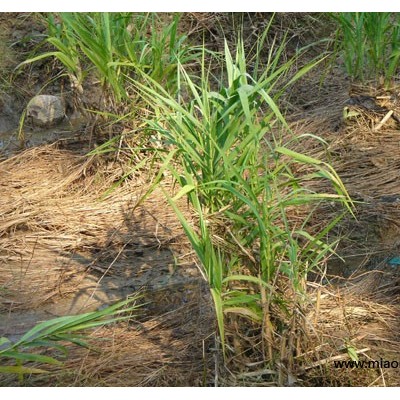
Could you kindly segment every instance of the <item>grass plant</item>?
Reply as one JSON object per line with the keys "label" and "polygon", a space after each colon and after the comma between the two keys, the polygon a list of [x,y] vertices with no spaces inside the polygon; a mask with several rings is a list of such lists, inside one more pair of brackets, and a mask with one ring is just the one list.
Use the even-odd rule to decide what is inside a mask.
{"label": "grass plant", "polygon": [[386,85],[390,84],[398,71],[400,59],[400,21],[397,13],[383,12],[378,13],[364,12],[344,12],[334,16],[339,25],[338,35],[337,39],[342,45],[345,66],[348,74],[355,80],[363,81],[370,79],[378,81],[380,77],[383,77]]}
{"label": "grass plant", "polygon": [[125,76],[136,79],[144,73],[173,92],[176,88],[176,71],[178,63],[185,64],[196,59],[198,55],[198,50],[186,44],[186,36],[178,33],[180,14],[175,14],[168,23],[163,23],[155,13],[134,13],[130,12],[118,13],[62,13],[58,15],[48,14],[49,35],[46,41],[57,50],[46,52],[25,61],[21,65],[34,62],[49,57],[55,57],[63,64],[69,75],[73,86],[82,89],[82,84],[89,70],[94,70],[104,89],[111,89],[116,101],[127,100],[130,95],[126,82]]}
{"label": "grass plant", "polygon": [[[314,236],[307,231],[307,221],[311,216],[314,204],[323,201],[340,201],[351,210],[351,202],[341,180],[329,165],[319,160],[294,152],[284,145],[276,134],[278,125],[289,130],[277,103],[281,93],[319,61],[303,66],[292,77],[288,75],[295,58],[282,63],[281,58],[285,46],[284,42],[270,47],[266,66],[249,74],[243,42],[239,40],[234,57],[225,42],[225,80],[221,80],[219,91],[212,90],[203,55],[201,82],[196,85],[182,65],[179,70],[182,80],[179,84],[189,90],[191,101],[176,99],[156,82],[148,80],[147,84],[137,84],[141,94],[153,108],[155,116],[147,122],[152,132],[157,131],[166,146],[159,156],[164,160],[163,169],[168,169],[181,189],[175,196],[166,195],[170,204],[175,211],[199,260],[201,269],[209,284],[215,307],[221,341],[225,345],[225,323],[232,315],[246,318],[260,325],[271,327],[271,309],[278,305],[286,315],[295,312],[287,307],[288,300],[278,289],[277,282],[282,276],[288,279],[296,301],[304,296],[304,282],[309,272],[318,267],[323,259],[333,251],[332,244],[324,243],[324,238],[337,220]],[[329,179],[336,193],[313,193],[307,188],[306,181]],[[193,226],[179,208],[178,201],[183,195],[187,198],[196,216],[197,223]],[[293,223],[289,215],[294,209],[309,210],[303,221]],[[293,172],[296,163],[310,166],[314,171],[299,177]]]}
{"label": "grass plant", "polygon": [[[5,337],[0,337],[0,374],[17,374],[21,382],[24,378],[24,375],[46,373],[47,371],[40,366],[45,365],[62,365],[62,361],[60,361],[58,356],[51,356],[43,354],[43,347],[46,351],[53,350],[57,351],[59,355],[66,356],[67,350],[65,343],[69,343],[88,348],[87,337],[82,334],[94,328],[130,319],[140,306],[136,302],[140,296],[136,295],[131,298],[117,303],[102,310],[74,316],[64,316],[49,320],[38,324],[27,332],[19,339],[15,343]],[[10,365],[10,360],[14,361],[14,365]]]}

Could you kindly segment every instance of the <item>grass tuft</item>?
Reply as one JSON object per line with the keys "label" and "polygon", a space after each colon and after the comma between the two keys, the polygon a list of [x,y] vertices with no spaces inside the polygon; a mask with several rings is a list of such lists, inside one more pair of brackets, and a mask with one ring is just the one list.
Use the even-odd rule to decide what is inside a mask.
{"label": "grass tuft", "polygon": [[[52,349],[65,356],[67,353],[67,348],[65,342],[77,345],[83,347],[87,347],[86,338],[82,333],[94,328],[126,320],[132,318],[132,313],[137,311],[139,307],[136,303],[140,296],[136,295],[131,298],[119,302],[100,311],[91,312],[74,316],[64,316],[49,320],[38,324],[27,332],[18,340],[15,343],[5,337],[0,338],[0,359],[2,363],[7,359],[7,364],[0,366],[0,374],[17,374],[21,383],[25,374],[39,374],[47,372],[45,369],[36,367],[35,365],[62,365],[62,362],[54,356],[42,355],[40,349],[44,347],[48,350]],[[10,360],[14,361],[16,365],[9,365]],[[34,367],[30,364],[24,365],[26,363],[34,363]]]}
{"label": "grass tuft", "polygon": [[344,55],[344,61],[347,72],[354,80],[364,81],[372,79],[378,81],[382,77],[386,85],[390,85],[398,71],[400,60],[400,26],[398,14],[387,12],[376,13],[364,12],[353,12],[349,13],[340,13],[334,16],[339,25],[338,36],[337,40],[341,42]]}
{"label": "grass tuft", "polygon": [[[339,201],[351,211],[352,205],[344,186],[331,166],[321,161],[292,151],[283,144],[276,133],[278,127],[288,131],[288,126],[278,106],[279,97],[283,90],[310,70],[318,61],[306,65],[293,76],[289,76],[290,69],[296,58],[282,62],[281,57],[285,46],[284,42],[271,47],[265,66],[259,58],[261,74],[254,70],[249,74],[243,42],[239,39],[234,55],[225,43],[224,60],[224,79],[220,81],[218,90],[213,90],[203,56],[201,79],[197,85],[182,65],[179,70],[181,78],[180,86],[189,92],[190,100],[175,99],[155,81],[148,79],[146,84],[137,83],[140,93],[153,109],[155,117],[148,121],[149,130],[159,134],[169,152],[159,152],[164,162],[162,169],[168,170],[180,188],[175,196],[165,193],[171,206],[177,215],[198,258],[202,272],[209,284],[214,303],[224,355],[228,354],[225,330],[231,321],[243,318],[270,332],[264,337],[267,349],[272,345],[267,339],[281,335],[280,328],[295,310],[289,303],[296,304],[304,299],[304,283],[310,271],[314,270],[333,250],[333,244],[325,243],[324,239],[329,231],[339,221],[334,221],[315,236],[308,232],[307,222],[316,204],[325,201]],[[329,180],[336,193],[312,193],[305,183],[311,180]],[[193,225],[184,215],[177,204],[180,197],[186,197],[195,214],[197,223]],[[309,213],[303,221],[293,223],[290,216],[294,209],[305,210]],[[303,176],[296,176],[294,164],[306,165],[315,171]],[[291,300],[278,288],[280,279],[289,281]],[[272,317],[277,306],[284,317]],[[269,359],[272,363],[272,351],[268,350]]]}

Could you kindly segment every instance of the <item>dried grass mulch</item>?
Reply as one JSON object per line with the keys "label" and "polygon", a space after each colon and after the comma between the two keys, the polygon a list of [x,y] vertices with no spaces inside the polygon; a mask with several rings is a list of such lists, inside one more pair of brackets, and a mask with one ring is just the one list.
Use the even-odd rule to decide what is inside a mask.
{"label": "dried grass mulch", "polygon": [[142,178],[136,177],[126,182],[102,199],[103,194],[124,174],[118,167],[104,168],[95,157],[88,159],[51,145],[30,149],[0,163],[0,185],[3,193],[0,200],[0,306],[3,310],[31,308],[74,291],[89,270],[104,273],[114,260],[113,267],[109,272],[124,274],[131,265],[142,256],[141,264],[145,265],[145,257],[156,260],[160,249],[179,248],[182,234],[179,223],[160,192],[154,192],[144,204],[137,204],[147,186]]}

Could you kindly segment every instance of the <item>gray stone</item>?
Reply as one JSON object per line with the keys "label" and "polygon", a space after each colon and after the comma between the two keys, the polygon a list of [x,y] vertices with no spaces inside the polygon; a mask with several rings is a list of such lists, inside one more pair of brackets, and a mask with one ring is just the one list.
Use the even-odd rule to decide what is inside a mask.
{"label": "gray stone", "polygon": [[52,95],[37,95],[30,100],[27,107],[27,118],[33,125],[41,127],[51,127],[56,125],[62,121],[65,117],[65,106],[64,102],[61,97]]}

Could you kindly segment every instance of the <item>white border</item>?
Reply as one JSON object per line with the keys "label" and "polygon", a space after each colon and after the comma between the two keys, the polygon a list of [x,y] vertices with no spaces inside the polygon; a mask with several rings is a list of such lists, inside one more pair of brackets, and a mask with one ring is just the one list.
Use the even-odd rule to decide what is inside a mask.
{"label": "white border", "polygon": [[0,11],[14,12],[53,11],[79,11],[83,12],[94,11],[125,11],[192,12],[218,12],[229,11],[233,12],[248,11],[255,11],[298,12],[361,11],[371,12],[378,11],[400,11],[400,1],[396,0],[307,0],[191,0],[96,0],[72,0],[68,1],[44,0],[0,0]]}
{"label": "white border", "polygon": [[5,399],[12,399],[28,398],[32,400],[62,400],[67,399],[86,400],[90,399],[103,400],[117,399],[122,400],[145,399],[202,400],[206,399],[211,400],[220,400],[222,395],[230,400],[243,400],[243,398],[262,399],[268,398],[306,400],[335,400],[343,398],[370,400],[381,398],[393,399],[398,397],[399,392],[398,388],[323,388],[319,387],[313,388],[256,387],[192,388],[111,388],[99,387],[95,388],[83,387],[67,388],[0,388],[0,395]]}

